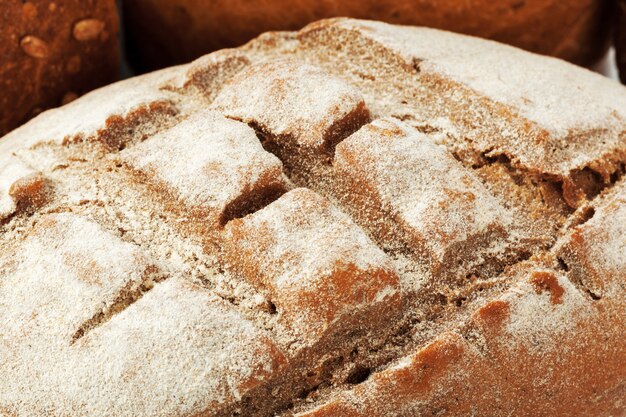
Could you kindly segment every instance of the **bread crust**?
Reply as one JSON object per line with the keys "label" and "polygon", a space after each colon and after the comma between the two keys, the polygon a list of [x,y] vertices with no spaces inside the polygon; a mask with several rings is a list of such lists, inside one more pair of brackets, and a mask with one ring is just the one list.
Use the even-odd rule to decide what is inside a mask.
{"label": "bread crust", "polygon": [[11,415],[313,416],[514,415],[624,415],[626,220],[626,89],[613,81],[560,60],[534,55],[505,45],[441,31],[348,19],[333,19],[312,24],[299,32],[265,34],[242,48],[217,52],[194,62],[128,80],[94,91],[60,109],[50,110],[0,140],[0,373],[15,376],[0,380],[0,413]]}
{"label": "bread crust", "polygon": [[62,0],[58,1],[40,0],[21,1],[13,0],[3,0],[0,6],[2,10],[0,17],[0,53],[2,64],[0,68],[0,134],[4,134],[46,109],[62,105],[95,88],[113,81],[117,78],[119,55],[117,40],[118,20],[115,0],[82,1],[78,0]]}

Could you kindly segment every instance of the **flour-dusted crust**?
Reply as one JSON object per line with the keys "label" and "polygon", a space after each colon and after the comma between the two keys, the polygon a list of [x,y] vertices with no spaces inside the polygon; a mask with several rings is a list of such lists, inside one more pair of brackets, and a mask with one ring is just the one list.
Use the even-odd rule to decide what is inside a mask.
{"label": "flour-dusted crust", "polygon": [[44,114],[0,140],[0,370],[0,415],[323,416],[506,415],[623,415],[626,373],[625,329],[626,211],[624,174],[626,159],[626,90],[614,82],[557,60],[535,56],[497,43],[431,30],[336,18],[314,24],[296,33],[269,33],[237,50],[224,50],[185,65],[123,81]]}

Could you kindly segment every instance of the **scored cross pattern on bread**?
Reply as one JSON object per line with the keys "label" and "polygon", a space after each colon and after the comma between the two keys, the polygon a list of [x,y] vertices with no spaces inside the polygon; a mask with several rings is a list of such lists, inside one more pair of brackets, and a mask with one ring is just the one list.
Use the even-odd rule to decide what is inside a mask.
{"label": "scored cross pattern on bread", "polygon": [[[306,179],[312,176],[316,163],[327,161],[334,150],[335,145],[369,120],[369,112],[358,90],[341,80],[313,66],[287,60],[255,65],[243,70],[222,89],[212,105],[226,116],[246,123],[253,127],[263,136],[264,146],[281,157],[294,177]],[[307,103],[307,112],[301,112],[301,103]],[[308,163],[299,162],[293,158],[307,159]]]}
{"label": "scored cross pattern on bread", "polygon": [[[305,346],[317,342],[323,333],[339,331],[331,328],[335,325],[343,327],[338,335],[361,328],[388,327],[390,320],[398,317],[400,308],[398,278],[387,257],[350,218],[338,210],[326,199],[307,189],[294,189],[256,213],[233,221],[227,225],[224,247],[226,261],[247,279],[260,288],[267,288],[279,310],[283,312],[288,326],[296,331],[298,338]],[[350,318],[355,315],[356,324]]]}
{"label": "scored cross pattern on bread", "polygon": [[[123,394],[137,389],[143,379],[163,372],[161,360],[172,354],[171,369],[159,382],[160,392],[152,391],[153,396],[167,396],[173,387],[185,384],[190,372],[196,373],[196,386],[189,388],[201,395],[213,391],[225,404],[234,400],[242,389],[250,389],[271,375],[284,361],[282,354],[270,340],[234,311],[230,305],[214,295],[187,282],[174,278],[153,288],[160,278],[157,270],[135,245],[120,240],[94,223],[74,214],[65,213],[44,216],[14,252],[0,258],[0,265],[5,273],[0,303],[5,323],[14,325],[13,332],[2,334],[7,348],[0,364],[3,374],[19,375],[3,393],[9,399],[28,394],[33,402],[20,412],[39,415],[38,402],[45,401],[46,386],[54,386],[57,379],[68,383],[55,389],[57,401],[72,401],[73,384],[78,384],[88,391],[98,390],[112,380],[118,380],[115,389],[102,393],[110,402],[106,407],[114,414],[121,414],[128,405]],[[74,409],[89,414],[102,414],[97,401]],[[205,366],[205,355],[219,356],[222,360],[214,366]],[[144,413],[158,413],[158,403],[145,404]],[[8,309],[13,300],[20,300],[20,309]],[[140,361],[156,358],[149,367],[140,366]],[[250,372],[230,373],[231,369],[246,369]],[[46,345],[43,352],[35,339]],[[37,360],[37,368],[28,363]],[[94,375],[94,366],[100,368]]]}
{"label": "scored cross pattern on bread", "polygon": [[367,125],[338,145],[334,165],[334,176],[340,190],[339,197],[362,223],[387,246],[400,246],[411,252],[416,259],[424,261],[433,274],[437,276],[444,272],[453,272],[456,265],[490,257],[490,251],[502,250],[512,216],[488,191],[477,177],[427,136],[394,119],[379,119]]}
{"label": "scored cross pattern on bread", "polygon": [[176,200],[175,205],[182,205],[184,211],[205,225],[208,233],[244,211],[252,211],[283,193],[287,186],[283,177],[281,161],[263,149],[252,129],[245,125],[209,112],[198,112],[177,125],[154,136],[133,148],[122,151],[122,157],[130,169],[150,181],[158,194],[163,194],[166,200]]}
{"label": "scored cross pattern on bread", "polygon": [[626,367],[625,326],[626,210],[624,178],[626,158],[626,90],[614,83],[580,68],[490,42],[433,30],[343,19],[314,23],[297,33],[268,33],[240,49],[219,51],[188,64],[120,82],[42,115],[0,140],[0,375],[0,415],[321,416],[505,415],[618,415],[624,411]]}

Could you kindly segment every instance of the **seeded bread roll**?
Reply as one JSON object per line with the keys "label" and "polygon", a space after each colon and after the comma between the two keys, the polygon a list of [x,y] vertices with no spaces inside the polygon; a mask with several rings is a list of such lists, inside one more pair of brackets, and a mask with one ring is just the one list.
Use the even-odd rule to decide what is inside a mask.
{"label": "seeded bread roll", "polygon": [[600,58],[606,50],[610,19],[607,0],[507,0],[503,1],[475,0],[288,0],[130,0],[123,3],[131,61],[137,69],[145,71],[186,62],[209,52],[223,48],[239,46],[265,31],[276,30],[295,30],[318,19],[343,16],[379,20],[394,24],[421,25],[493,39],[539,53],[558,57],[580,64],[589,64]]}
{"label": "seeded bread roll", "polygon": [[111,85],[38,117],[0,140],[0,376],[0,413],[11,416],[391,416],[440,415],[508,416],[513,415],[625,415],[626,375],[626,276],[626,89],[611,80],[559,60],[539,56],[497,43],[435,30],[345,19],[317,22],[296,33],[269,33],[240,49],[219,51],[193,62]]}
{"label": "seeded bread roll", "polygon": [[64,104],[84,93],[114,80],[117,76],[119,60],[117,38],[118,24],[115,0],[31,0],[27,1],[1,0],[0,5],[0,120],[0,134],[4,134],[46,109]]}

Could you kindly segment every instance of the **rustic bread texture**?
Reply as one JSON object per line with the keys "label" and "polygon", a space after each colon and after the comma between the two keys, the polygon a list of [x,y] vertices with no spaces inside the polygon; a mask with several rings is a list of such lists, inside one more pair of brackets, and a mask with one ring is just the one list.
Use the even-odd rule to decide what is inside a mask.
{"label": "rustic bread texture", "polygon": [[408,25],[423,25],[491,39],[510,44],[538,53],[555,56],[580,64],[590,64],[600,57],[606,49],[610,26],[605,23],[610,19],[608,2],[600,0],[525,0],[488,1],[484,0],[459,1],[455,0],[347,0],[337,1],[321,0],[251,0],[243,1],[221,0],[136,0],[123,2],[131,58],[138,69],[146,71],[184,62],[220,48],[239,46],[265,31],[295,30],[318,19],[345,16]]}
{"label": "rustic bread texture", "polygon": [[117,38],[118,26],[117,8],[114,0],[92,0],[88,1],[74,0],[31,0],[27,1],[3,0],[0,4],[0,89],[0,134],[4,134],[46,109],[62,105],[95,88],[113,81],[117,76],[119,57]]}
{"label": "rustic bread texture", "polygon": [[0,140],[0,373],[0,412],[4,415],[318,416],[509,415],[624,415],[625,348],[626,192],[626,89],[610,80],[558,60],[537,56],[492,42],[434,30],[338,18],[313,24],[297,33],[266,34],[239,50],[224,50],[196,61],[99,89],[62,108],[46,112]]}

